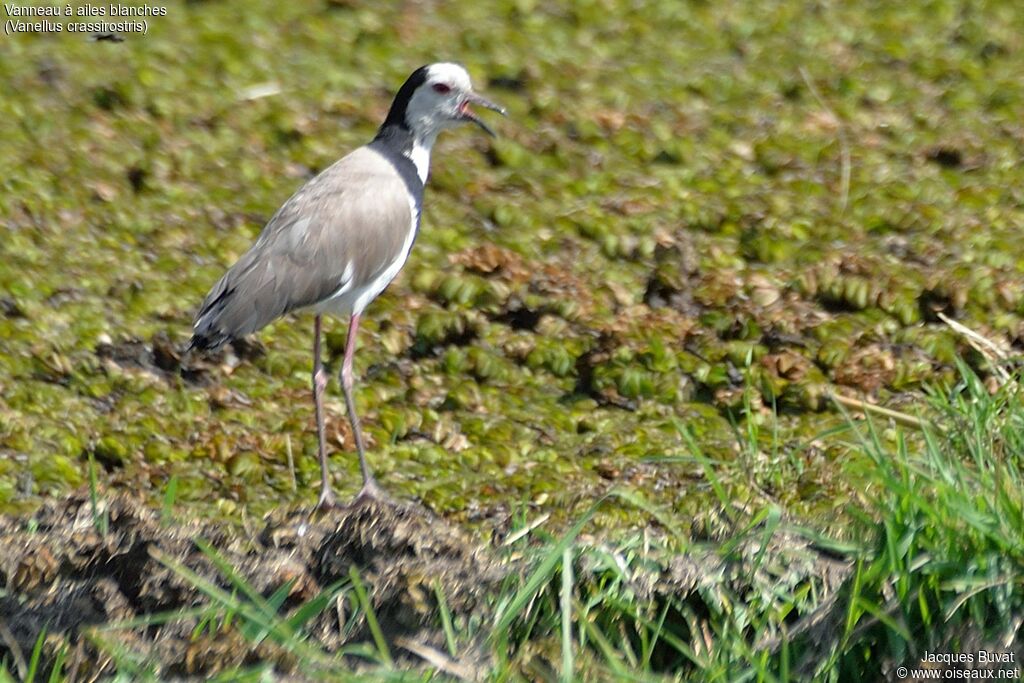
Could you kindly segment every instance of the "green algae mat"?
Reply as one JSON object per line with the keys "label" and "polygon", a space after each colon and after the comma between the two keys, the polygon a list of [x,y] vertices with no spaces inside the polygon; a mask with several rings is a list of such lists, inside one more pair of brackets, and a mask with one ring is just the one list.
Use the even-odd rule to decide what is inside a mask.
{"label": "green algae mat", "polygon": [[[417,3],[419,2],[175,2],[119,43],[66,32],[6,34],[0,49],[0,511],[22,515],[93,483],[104,495],[130,491],[156,507],[171,497],[176,511],[231,523],[314,504],[318,474],[310,388],[311,316],[289,317],[217,355],[184,355],[193,313],[212,283],[246,249],[275,209],[310,176],[372,137],[403,77],[423,63],[449,59],[464,62],[480,90],[510,109],[495,141],[467,129],[445,134],[435,148],[421,234],[402,276],[366,312],[357,359],[358,399],[375,474],[396,499],[418,502],[480,543],[534,521],[558,534],[611,493],[586,526],[595,538],[618,538],[643,530],[702,540],[724,539],[765,506],[833,538],[847,537],[853,513],[871,501],[870,460],[844,430],[861,402],[887,407],[906,425],[930,419],[927,398],[958,380],[958,358],[995,385],[994,357],[1019,355],[1024,344],[1024,83],[1024,15],[1017,2],[578,2]],[[342,497],[358,491],[359,476],[340,391],[333,381],[325,404],[334,481]],[[339,370],[345,325],[332,321],[326,335],[330,370]],[[882,416],[879,439],[918,439]]]}
{"label": "green algae mat", "polygon": [[[614,483],[658,504],[695,531],[714,525],[716,514],[703,469],[677,427],[681,422],[741,505],[772,499],[798,516],[830,515],[858,496],[844,444],[816,437],[844,421],[828,394],[847,395],[917,414],[923,386],[951,377],[958,353],[985,368],[968,341],[940,319],[943,314],[1010,348],[1020,348],[1024,307],[1021,151],[1021,16],[1014,3],[842,4],[782,3],[769,12],[755,3],[538,4],[200,3],[168,4],[166,16],[149,18],[149,33],[101,43],[66,33],[9,35],[2,42],[0,256],[0,505],[15,512],[84,483],[92,456],[105,486],[142,491],[157,501],[174,476],[179,501],[229,516],[313,500],[316,468],[309,381],[311,319],[305,315],[275,323],[244,348],[213,359],[180,358],[195,308],[216,277],[245,249],[277,206],[309,175],[371,137],[403,76],[422,62],[451,58],[465,62],[480,88],[509,107],[495,142],[466,130],[448,133],[435,151],[422,232],[403,277],[370,309],[358,359],[359,395],[377,472],[395,496],[417,499],[452,521],[489,525],[524,505],[571,519]],[[356,491],[358,477],[340,392],[332,382],[327,414],[335,479],[343,493]],[[336,372],[345,326],[329,327],[331,366]],[[645,523],[625,505],[621,517],[599,515],[602,526]]]}

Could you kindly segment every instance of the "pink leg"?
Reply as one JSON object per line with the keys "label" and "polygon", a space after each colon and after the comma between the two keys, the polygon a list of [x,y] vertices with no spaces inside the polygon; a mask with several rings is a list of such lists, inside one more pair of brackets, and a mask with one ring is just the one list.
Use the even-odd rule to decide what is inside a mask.
{"label": "pink leg", "polygon": [[330,485],[329,474],[329,468],[326,451],[326,441],[322,397],[328,381],[328,377],[322,366],[321,357],[321,328],[322,324],[321,315],[316,315],[314,329],[314,361],[312,379],[318,439],[318,453],[321,471],[321,489],[317,508],[335,506],[336,500]]}
{"label": "pink leg", "polygon": [[356,500],[364,498],[384,498],[384,495],[373,476],[366,460],[364,445],[352,392],[354,382],[352,367],[360,318],[359,314],[351,316],[346,342],[345,353],[340,375],[341,382],[358,454],[360,467],[363,479],[363,486]]}

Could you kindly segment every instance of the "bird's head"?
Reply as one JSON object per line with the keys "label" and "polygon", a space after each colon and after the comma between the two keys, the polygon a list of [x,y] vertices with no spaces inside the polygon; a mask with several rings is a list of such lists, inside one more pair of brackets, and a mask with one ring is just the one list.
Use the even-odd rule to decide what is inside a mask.
{"label": "bird's head", "polygon": [[469,75],[461,65],[450,63],[436,63],[419,68],[409,77],[396,96],[385,125],[392,124],[403,125],[419,139],[431,141],[443,130],[465,122],[473,122],[494,137],[494,131],[471,109],[474,105],[505,114],[505,109],[481,96],[473,90]]}

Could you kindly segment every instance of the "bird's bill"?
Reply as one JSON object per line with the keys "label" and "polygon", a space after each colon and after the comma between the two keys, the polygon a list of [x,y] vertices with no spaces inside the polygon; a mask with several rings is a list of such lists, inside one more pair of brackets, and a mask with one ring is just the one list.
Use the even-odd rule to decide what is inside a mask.
{"label": "bird's bill", "polygon": [[474,123],[492,137],[496,137],[495,131],[476,114],[470,107],[470,105],[476,105],[497,112],[503,116],[507,115],[506,109],[475,93],[469,92],[460,109],[460,113],[462,120],[470,121]]}

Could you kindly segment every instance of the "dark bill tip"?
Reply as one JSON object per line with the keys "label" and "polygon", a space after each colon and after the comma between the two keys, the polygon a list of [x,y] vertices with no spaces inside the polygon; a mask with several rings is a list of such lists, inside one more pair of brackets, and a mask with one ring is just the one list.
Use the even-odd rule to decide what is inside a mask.
{"label": "dark bill tip", "polygon": [[503,107],[475,93],[470,93],[468,97],[468,101],[481,107],[497,112],[503,116],[507,116],[507,110]]}

